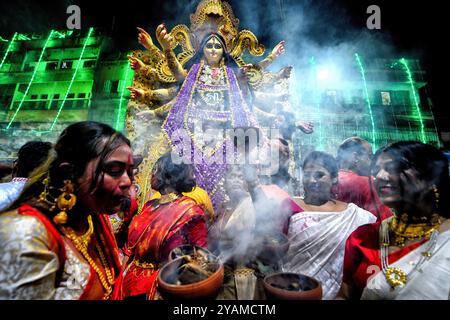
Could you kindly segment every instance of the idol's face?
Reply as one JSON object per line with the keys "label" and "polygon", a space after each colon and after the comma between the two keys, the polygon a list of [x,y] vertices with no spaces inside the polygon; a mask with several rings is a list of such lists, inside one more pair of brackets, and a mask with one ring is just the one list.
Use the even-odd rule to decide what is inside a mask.
{"label": "idol's face", "polygon": [[218,66],[223,56],[223,48],[221,43],[218,38],[213,36],[212,38],[207,41],[203,49],[204,56],[207,61],[208,65],[216,67],[217,66]]}

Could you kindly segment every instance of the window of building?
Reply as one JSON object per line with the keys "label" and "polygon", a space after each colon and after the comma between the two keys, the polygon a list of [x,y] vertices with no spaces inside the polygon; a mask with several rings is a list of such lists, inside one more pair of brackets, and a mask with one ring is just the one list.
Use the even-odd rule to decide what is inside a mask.
{"label": "window of building", "polygon": [[391,99],[390,92],[382,91],[380,92],[381,96],[381,103],[383,106],[387,106],[391,105]]}
{"label": "window of building", "polygon": [[48,99],[48,94],[42,94],[41,97],[41,99]]}
{"label": "window of building", "polygon": [[111,86],[111,93],[118,93],[119,84],[119,80],[115,80],[117,81],[112,81]]}
{"label": "window of building", "polygon": [[106,80],[104,83],[104,87],[103,89],[104,93],[110,93],[111,89],[111,82],[110,80]]}
{"label": "window of building", "polygon": [[72,69],[72,67],[73,61],[70,61],[64,60],[62,61],[61,62],[60,69]]}
{"label": "window of building", "polygon": [[12,96],[10,95],[2,95],[4,96],[0,96],[0,109],[5,110],[10,106],[12,100]]}
{"label": "window of building", "polygon": [[82,109],[84,107],[85,101],[86,100],[78,100],[76,104],[76,108]]}
{"label": "window of building", "polygon": [[86,98],[86,93],[79,93],[78,96],[78,98],[82,98],[82,99]]}
{"label": "window of building", "polygon": [[86,68],[93,68],[95,65],[96,61],[94,60],[86,60],[85,62],[84,60],[83,67]]}
{"label": "window of building", "polygon": [[334,90],[327,90],[324,95],[323,98],[323,103],[326,105],[334,105],[338,104],[339,100],[339,95],[338,91]]}
{"label": "window of building", "polygon": [[30,95],[32,96],[29,98],[33,100],[38,99],[38,95],[36,94],[32,94],[34,95]]}
{"label": "window of building", "polygon": [[66,100],[65,105],[66,108],[72,108],[73,106],[74,100]]}
{"label": "window of building", "polygon": [[25,93],[26,90],[28,85],[26,84],[20,84],[18,90],[19,92],[24,93]]}
{"label": "window of building", "polygon": [[53,61],[55,62],[47,62],[46,67],[47,72],[49,70],[56,70],[58,67],[58,61]]}
{"label": "window of building", "polygon": [[393,104],[396,105],[410,105],[411,103],[410,99],[410,95],[409,91],[405,90],[400,90],[402,91],[397,91],[393,92]]}
{"label": "window of building", "polygon": [[74,93],[70,93],[67,95],[67,99],[71,99],[75,98],[75,94]]}
{"label": "window of building", "polygon": [[25,64],[23,68],[23,72],[30,72],[34,71],[34,66],[35,68],[34,62],[33,65],[30,63],[26,63],[28,64]]}
{"label": "window of building", "polygon": [[50,105],[50,109],[57,109],[58,107],[58,102],[60,101],[56,100],[52,100],[51,104]]}

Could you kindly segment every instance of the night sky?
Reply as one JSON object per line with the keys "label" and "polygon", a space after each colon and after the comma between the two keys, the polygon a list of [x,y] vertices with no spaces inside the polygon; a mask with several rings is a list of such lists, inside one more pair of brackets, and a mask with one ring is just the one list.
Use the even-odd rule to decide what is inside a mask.
{"label": "night sky", "polygon": [[[443,48],[443,43],[448,36],[448,15],[443,1],[414,2],[403,0],[388,1],[366,0],[241,0],[229,0],[235,14],[241,21],[240,27],[251,29],[268,48],[280,41],[284,34],[291,36],[285,22],[286,16],[291,13],[290,6],[299,3],[312,12],[313,23],[308,24],[306,31],[310,40],[318,44],[335,43],[348,40],[358,31],[367,32],[366,23],[368,16],[366,10],[369,5],[376,4],[381,8],[381,30],[370,31],[377,35],[389,38],[395,47],[397,54],[419,58],[427,74],[428,85],[427,89],[435,107],[435,115],[440,127],[446,131],[450,131],[450,121],[443,116],[448,117],[448,106],[447,97],[443,95],[447,90],[448,56]],[[53,1],[49,2],[25,0],[7,1],[0,2],[0,37],[10,38],[14,31],[28,33],[47,33],[49,29],[66,29],[66,8],[71,4],[77,4],[81,7],[82,29],[92,26],[99,28],[113,36],[117,50],[126,51],[139,48],[136,38],[135,26],[141,26],[152,32],[160,22],[164,22],[170,26],[181,23],[189,25],[189,14],[194,11],[198,1],[190,0],[166,0],[124,1],[120,3],[109,1]],[[273,33],[274,26],[280,31],[276,34]],[[287,44],[287,50],[296,50]],[[265,28],[269,24],[273,28]]]}

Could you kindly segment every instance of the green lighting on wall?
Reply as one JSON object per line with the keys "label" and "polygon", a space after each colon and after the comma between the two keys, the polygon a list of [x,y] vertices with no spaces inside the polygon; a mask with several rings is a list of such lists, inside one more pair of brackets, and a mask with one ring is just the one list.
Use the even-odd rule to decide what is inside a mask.
{"label": "green lighting on wall", "polygon": [[414,105],[416,109],[418,119],[420,124],[421,140],[423,143],[427,143],[425,136],[424,125],[421,111],[420,109],[418,100],[416,95],[416,91],[413,78],[409,68],[407,62],[404,58],[400,58],[400,63],[403,64],[407,73],[408,80],[410,84],[412,91],[413,95]]}
{"label": "green lighting on wall", "polygon": [[67,37],[69,37],[73,34],[73,30],[69,30],[65,31],[55,31],[55,38],[64,39]]}
{"label": "green lighting on wall", "polygon": [[121,124],[121,121],[123,124],[122,106],[124,98],[124,93],[126,90],[127,83],[128,79],[129,69],[130,71],[129,65],[127,60],[126,67],[125,76],[123,82],[123,84],[120,97],[119,105],[117,114],[115,128],[117,131],[121,131],[123,128]]}
{"label": "green lighting on wall", "polygon": [[14,42],[17,35],[17,31],[13,36],[12,39],[11,39],[6,51],[2,60],[0,64],[0,69],[1,69],[5,61],[7,56],[11,49],[13,42]]}
{"label": "green lighting on wall", "polygon": [[19,32],[18,36],[18,40],[22,40],[27,41],[31,40],[27,35],[23,34],[20,34]]}
{"label": "green lighting on wall", "polygon": [[13,116],[6,127],[7,131],[10,128],[22,106],[25,99],[31,86],[34,79],[37,71],[38,69],[44,53],[49,42],[52,36],[54,31],[52,30],[51,30],[42,50],[39,58],[37,63],[35,67],[31,78],[29,82],[26,90],[19,105],[16,110]]}
{"label": "green lighting on wall", "polygon": [[91,27],[89,31],[84,44],[74,72],[72,78],[70,82],[64,98],[61,105],[58,110],[57,115],[56,115],[50,128],[50,131],[52,131],[58,119],[66,101],[69,93],[71,89],[76,76],[78,71],[81,64],[81,60],[82,58],[87,45],[90,37],[94,29]]}
{"label": "green lighting on wall", "polygon": [[372,145],[375,150],[377,149],[376,143],[375,132],[375,126],[374,121],[371,104],[367,86],[367,84],[365,76],[365,71],[361,60],[358,54],[356,53],[355,52],[355,57],[360,69],[361,75],[363,82],[364,88],[364,92],[366,99],[368,109],[371,122],[372,132],[371,130],[372,141]]}

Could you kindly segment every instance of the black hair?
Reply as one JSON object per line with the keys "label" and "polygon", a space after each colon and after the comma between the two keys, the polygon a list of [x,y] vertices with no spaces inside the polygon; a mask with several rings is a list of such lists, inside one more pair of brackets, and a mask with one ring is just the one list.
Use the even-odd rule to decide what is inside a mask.
{"label": "black hair", "polygon": [[334,157],[331,155],[327,153],[319,151],[311,151],[306,157],[303,162],[302,169],[304,170],[308,163],[312,163],[320,165],[325,168],[329,172],[331,177],[333,178],[337,178],[338,174],[338,168],[337,163]]}
{"label": "black hair", "polygon": [[[12,207],[17,207],[23,203],[31,202],[34,206],[39,204],[39,196],[44,189],[43,181],[48,177],[52,192],[52,196],[57,197],[59,190],[64,184],[64,180],[70,180],[74,182],[83,175],[89,162],[94,159],[100,158],[91,180],[90,192],[96,192],[96,188],[102,184],[103,180],[104,160],[108,155],[122,145],[126,144],[130,147],[130,141],[122,134],[106,124],[92,121],[82,121],[70,125],[64,129],[50,154],[46,162],[36,169],[31,176],[25,190]],[[65,163],[69,164],[66,166],[60,166]]]}
{"label": "black hair", "polygon": [[195,179],[190,175],[193,171],[193,166],[188,164],[182,163],[178,164],[173,162],[172,155],[170,152],[160,157],[155,164],[153,169],[152,188],[160,192],[169,187],[173,188],[177,192],[179,193],[192,191],[196,184]]}
{"label": "black hair", "polygon": [[55,145],[55,150],[57,154],[57,158],[51,167],[58,166],[63,162],[67,162],[71,164],[73,168],[71,179],[76,179],[82,176],[89,161],[99,157],[99,162],[92,178],[92,183],[90,188],[91,192],[99,183],[100,176],[104,169],[104,161],[107,156],[121,145],[125,144],[131,146],[130,141],[121,133],[116,131],[108,125],[103,123],[91,121],[83,121],[68,126],[61,134],[59,139]]}
{"label": "black hair", "polygon": [[369,143],[367,141],[359,137],[354,136],[356,137],[351,137],[343,141],[339,147],[337,152],[337,156],[336,159],[340,167],[341,166],[342,167],[352,153],[355,152],[359,155],[362,155],[367,153],[367,151],[364,146],[365,143]]}
{"label": "black hair", "polygon": [[34,170],[44,162],[47,158],[52,145],[50,142],[36,141],[29,141],[22,146],[19,150],[17,155],[17,159],[15,163],[14,172],[15,177],[23,177],[27,178],[31,173]]}
{"label": "black hair", "polygon": [[441,215],[448,218],[450,215],[450,200],[448,196],[450,193],[450,184],[448,162],[446,156],[434,146],[415,141],[400,141],[388,145],[379,149],[375,154],[372,161],[371,166],[372,172],[374,168],[377,160],[382,154],[388,154],[399,162],[400,173],[410,168],[416,169],[419,178],[427,182],[429,187],[436,185],[439,195],[439,211]]}

